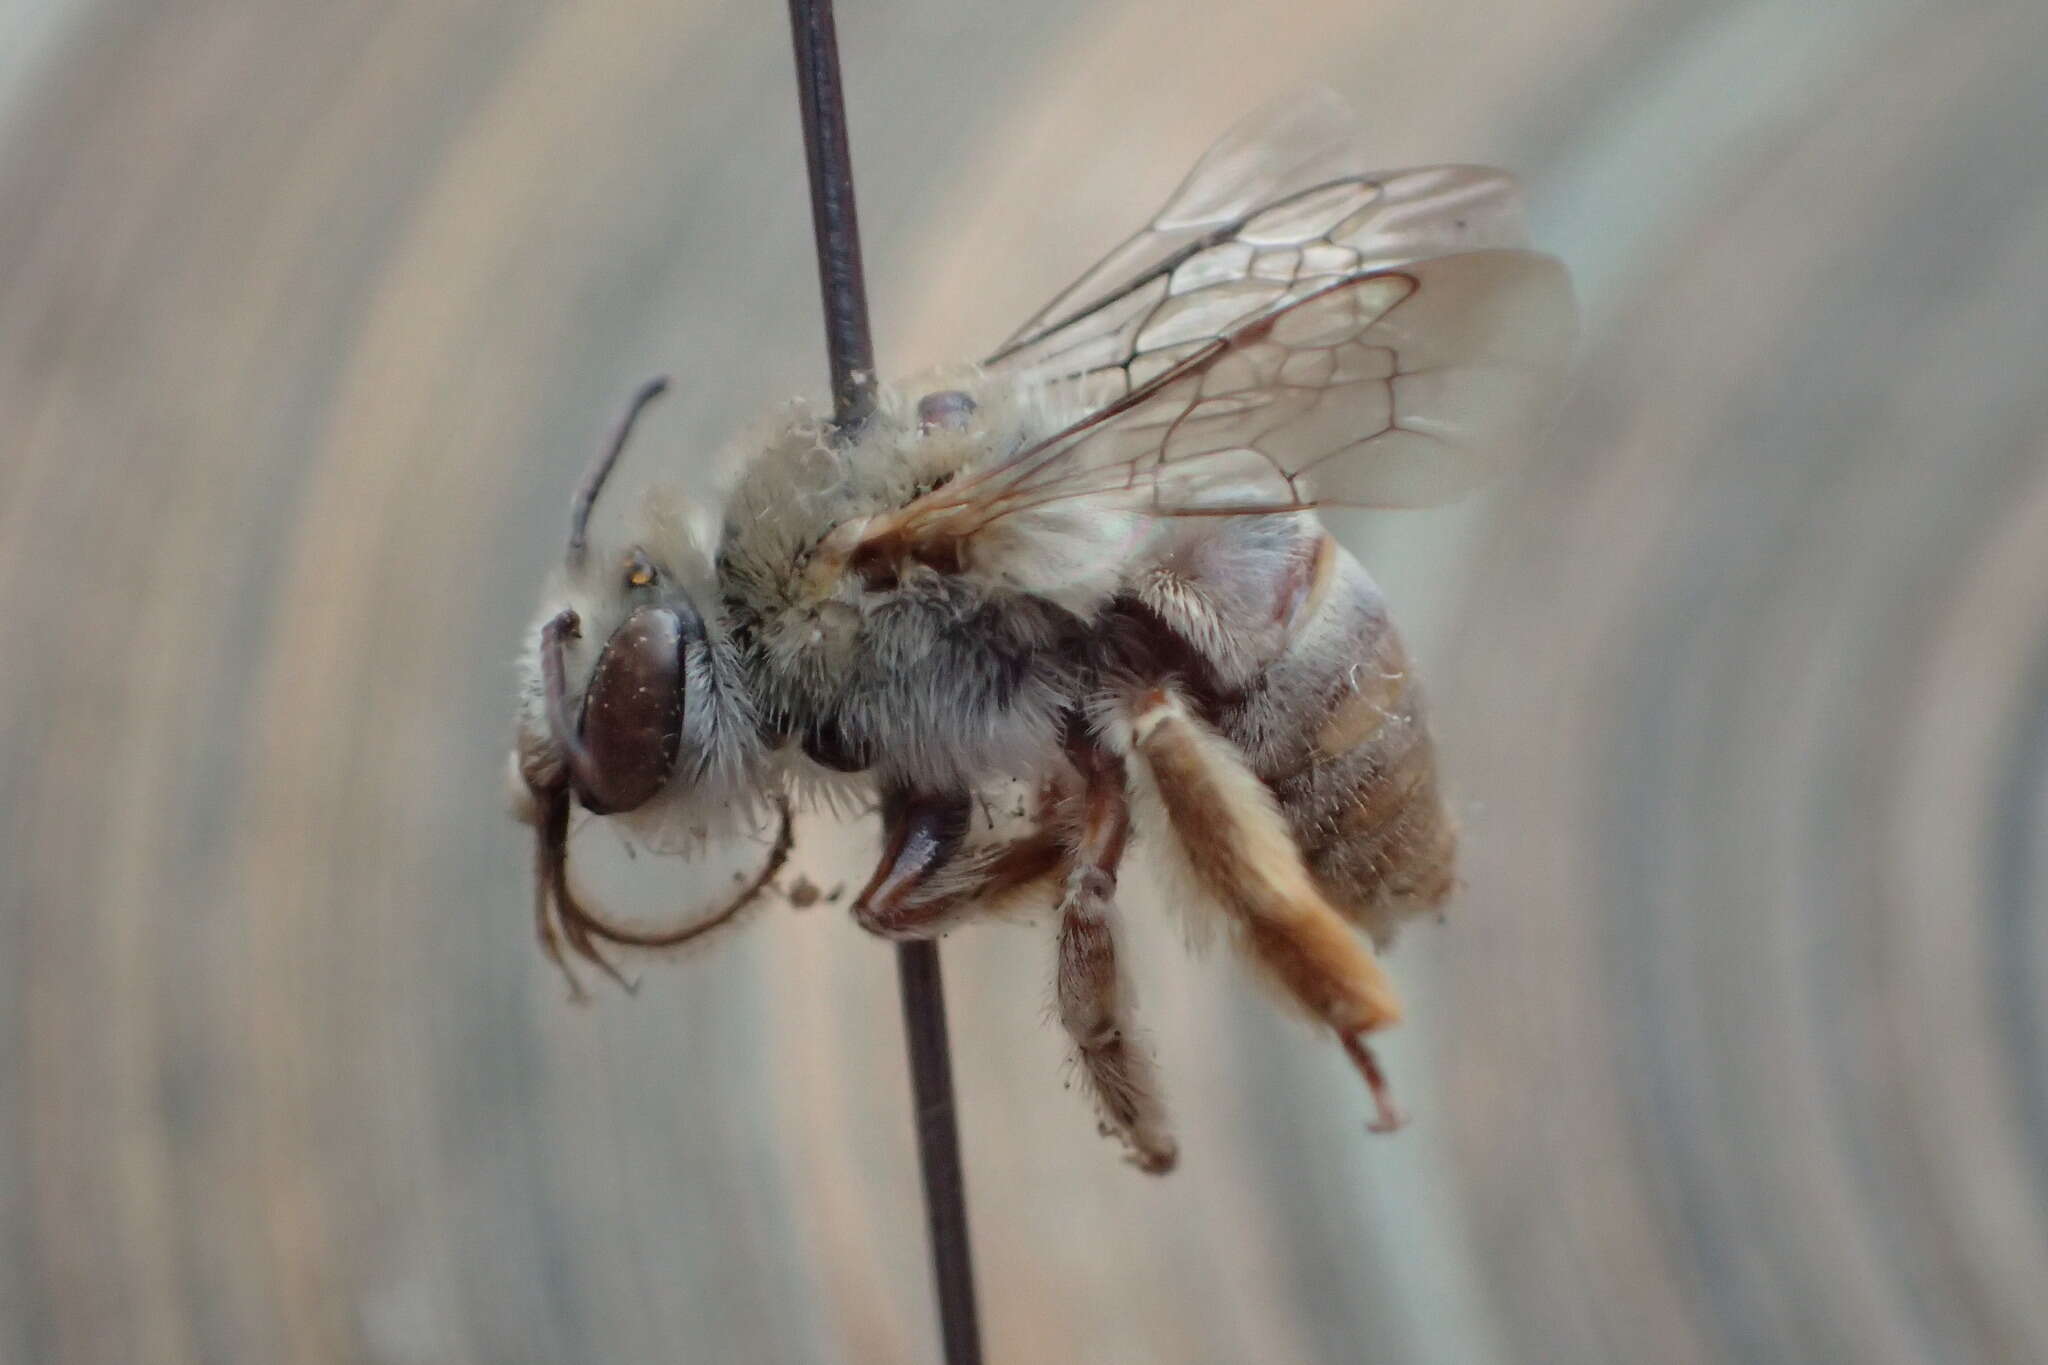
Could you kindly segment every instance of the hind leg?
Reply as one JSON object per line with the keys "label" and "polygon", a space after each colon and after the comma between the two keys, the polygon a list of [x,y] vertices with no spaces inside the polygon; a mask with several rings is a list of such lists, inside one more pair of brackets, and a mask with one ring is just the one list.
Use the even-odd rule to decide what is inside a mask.
{"label": "hind leg", "polygon": [[1139,694],[1128,706],[1129,744],[1149,775],[1189,869],[1234,921],[1240,943],[1275,982],[1310,1014],[1335,1032],[1373,1095],[1377,1112],[1373,1131],[1390,1131],[1403,1122],[1364,1035],[1397,1023],[1402,1012],[1393,986],[1373,954],[1318,888],[1272,795],[1231,744],[1188,710],[1181,698],[1165,688]]}

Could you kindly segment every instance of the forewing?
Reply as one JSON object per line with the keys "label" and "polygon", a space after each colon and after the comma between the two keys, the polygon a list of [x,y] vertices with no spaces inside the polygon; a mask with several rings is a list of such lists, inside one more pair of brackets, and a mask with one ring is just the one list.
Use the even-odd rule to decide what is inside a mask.
{"label": "forewing", "polygon": [[1186,343],[1171,365],[1068,429],[984,471],[963,476],[907,506],[885,529],[903,541],[964,540],[1005,517],[1069,500],[1162,516],[1246,514],[1333,504],[1410,508],[1445,501],[1480,483],[1547,426],[1560,392],[1575,326],[1566,272],[1553,258],[1525,251],[1495,250],[1442,257],[1347,280],[1217,337]]}
{"label": "forewing", "polygon": [[1158,216],[1034,317],[987,362],[996,368],[1052,375],[1089,375],[1104,394],[1129,393],[1186,355],[1179,347],[1227,334],[1242,324],[1308,297],[1342,280],[1437,255],[1522,244],[1525,237],[1519,196],[1503,172],[1468,165],[1366,173],[1361,137],[1348,106],[1326,89],[1254,113],[1209,151]]}

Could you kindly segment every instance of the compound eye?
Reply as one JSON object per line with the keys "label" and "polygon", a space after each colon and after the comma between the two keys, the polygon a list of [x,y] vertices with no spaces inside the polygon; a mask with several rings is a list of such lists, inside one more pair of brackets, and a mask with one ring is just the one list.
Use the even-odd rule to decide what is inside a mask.
{"label": "compound eye", "polygon": [[584,805],[599,814],[636,809],[654,797],[668,780],[680,751],[684,707],[683,624],[678,612],[666,607],[644,606],[634,610],[609,638],[597,661],[584,695],[579,737],[587,760],[574,773]]}

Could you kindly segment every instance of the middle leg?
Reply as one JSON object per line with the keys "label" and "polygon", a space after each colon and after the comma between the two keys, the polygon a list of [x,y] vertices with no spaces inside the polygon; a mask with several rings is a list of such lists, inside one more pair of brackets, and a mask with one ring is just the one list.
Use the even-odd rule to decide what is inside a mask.
{"label": "middle leg", "polygon": [[1128,839],[1130,820],[1123,762],[1082,737],[1069,748],[1083,779],[1079,827],[1060,908],[1056,997],[1059,1016],[1076,1049],[1076,1059],[1093,1096],[1104,1130],[1121,1138],[1134,1164],[1149,1174],[1165,1174],[1177,1163],[1177,1145],[1166,1128],[1152,1057],[1133,1034],[1130,987],[1116,959],[1114,895],[1118,868]]}
{"label": "middle leg", "polygon": [[1114,890],[1130,827],[1123,762],[1088,740],[1077,718],[1067,753],[1074,768],[1040,792],[1035,826],[1021,837],[979,849],[968,848],[970,797],[896,792],[883,796],[884,852],[876,871],[852,911],[862,928],[896,939],[932,937],[962,920],[1039,893],[1064,869],[1059,911],[1056,1007],[1106,1132],[1118,1135],[1141,1170],[1163,1174],[1175,1165],[1178,1150],[1165,1127],[1151,1058],[1137,1039],[1131,1021],[1131,991],[1116,959]]}

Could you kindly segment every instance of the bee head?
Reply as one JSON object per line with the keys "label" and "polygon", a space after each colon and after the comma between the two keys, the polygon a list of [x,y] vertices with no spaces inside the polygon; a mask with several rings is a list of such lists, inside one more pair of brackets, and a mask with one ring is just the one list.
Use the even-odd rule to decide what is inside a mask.
{"label": "bee head", "polygon": [[[679,504],[652,489],[639,508],[637,542],[621,556],[591,554],[588,543],[590,513],[642,410],[666,385],[660,379],[641,388],[608,446],[592,464],[575,493],[563,574],[550,590],[527,652],[512,766],[514,815],[535,829],[535,915],[539,944],[582,998],[569,955],[595,966],[630,991],[632,987],[599,944],[649,949],[676,946],[730,921],[769,887],[793,845],[792,813],[785,795],[762,779],[760,733],[742,691],[714,580]],[[706,837],[711,822],[751,827],[772,810],[777,831],[759,871],[720,908],[663,928],[610,919],[580,899],[567,867],[572,807],[579,802],[594,814],[618,817],[635,836],[650,841]]]}
{"label": "bee head", "polygon": [[683,745],[689,655],[706,647],[704,621],[681,584],[638,547],[628,553],[613,578],[590,572],[587,529],[592,509],[643,408],[667,387],[663,379],[642,386],[610,443],[583,478],[573,502],[565,565],[571,580],[589,584],[597,600],[619,609],[597,613],[617,620],[590,663],[579,692],[571,693],[571,654],[584,648],[585,619],[574,607],[563,607],[540,625],[538,647],[539,711],[522,735],[515,761],[526,786],[538,797],[568,789],[591,812],[607,814],[636,810],[654,798],[674,773]]}
{"label": "bee head", "polygon": [[646,804],[665,786],[676,767],[682,746],[689,651],[704,648],[704,622],[685,595],[661,593],[659,576],[637,551],[626,572],[638,597],[598,651],[579,699],[571,705],[565,656],[582,632],[582,620],[574,608],[561,610],[541,627],[540,668],[547,727],[571,789],[586,808],[601,815],[629,811]]}

